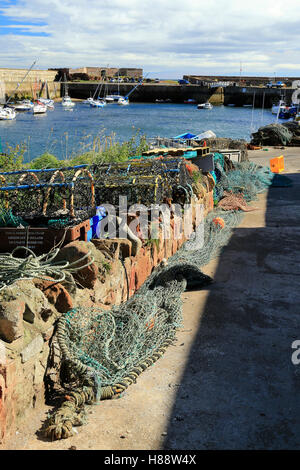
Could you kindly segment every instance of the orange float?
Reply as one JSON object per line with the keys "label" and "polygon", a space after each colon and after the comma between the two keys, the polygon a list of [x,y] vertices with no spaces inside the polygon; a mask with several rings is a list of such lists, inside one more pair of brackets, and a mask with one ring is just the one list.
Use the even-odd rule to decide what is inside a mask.
{"label": "orange float", "polygon": [[217,227],[223,229],[225,226],[225,222],[223,218],[219,217],[215,217],[212,221],[215,225]]}

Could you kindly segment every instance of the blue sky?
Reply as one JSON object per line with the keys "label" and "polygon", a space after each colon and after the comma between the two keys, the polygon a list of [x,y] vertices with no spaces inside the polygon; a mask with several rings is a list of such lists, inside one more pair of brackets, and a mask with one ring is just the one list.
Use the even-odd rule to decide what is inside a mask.
{"label": "blue sky", "polygon": [[[20,36],[24,35],[29,36],[50,36],[46,32],[38,31],[32,31],[30,27],[38,26],[46,26],[48,23],[41,21],[30,21],[27,19],[23,21],[10,16],[7,16],[6,12],[9,12],[9,7],[16,6],[21,3],[17,0],[9,0],[11,1],[0,0],[0,35],[7,36],[12,34]],[[4,10],[4,14],[2,13]]]}
{"label": "blue sky", "polygon": [[184,74],[239,74],[242,66],[242,75],[265,75],[271,77],[275,75],[300,76],[300,30],[299,26],[300,10],[300,0],[253,0],[249,3],[237,0],[164,0],[37,0],[0,0],[0,67],[27,67],[38,57],[38,68],[91,66],[132,67],[142,67],[149,76],[157,76],[161,78],[180,77]]}

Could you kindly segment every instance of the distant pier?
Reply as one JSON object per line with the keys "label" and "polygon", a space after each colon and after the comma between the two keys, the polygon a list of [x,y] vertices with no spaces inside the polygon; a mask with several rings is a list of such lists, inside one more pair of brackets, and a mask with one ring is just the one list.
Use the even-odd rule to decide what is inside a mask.
{"label": "distant pier", "polygon": [[[160,84],[146,83],[139,86],[130,96],[130,102],[152,102],[170,100],[175,103],[183,103],[187,100],[192,99],[199,103],[208,101],[215,105],[225,105],[234,104],[235,106],[252,105],[259,108],[263,107],[270,108],[274,102],[278,102],[282,96],[287,102],[291,102],[292,93],[296,90],[289,88],[280,89],[272,88],[247,86],[243,87],[237,86],[213,87],[189,84],[189,85],[170,84],[158,83]],[[73,98],[85,99],[94,94],[99,83],[78,83],[70,82],[68,85],[69,95]],[[118,93],[124,96],[128,94],[137,84],[111,83],[106,83],[106,94]]]}

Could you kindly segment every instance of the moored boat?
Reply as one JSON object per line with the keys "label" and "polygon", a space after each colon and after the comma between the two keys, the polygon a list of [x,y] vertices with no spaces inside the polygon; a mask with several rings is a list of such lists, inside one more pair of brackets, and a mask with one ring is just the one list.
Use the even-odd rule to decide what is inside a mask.
{"label": "moored boat", "polygon": [[129,101],[126,97],[124,98],[125,97],[120,97],[117,102],[118,105],[129,105]]}
{"label": "moored boat", "polygon": [[184,104],[196,104],[196,100],[194,99],[188,99],[184,101]]}
{"label": "moored boat", "polygon": [[3,108],[0,108],[0,120],[12,120],[16,118],[16,113],[14,109],[12,108],[7,107]]}
{"label": "moored boat", "polygon": [[212,107],[211,103],[207,102],[205,103],[201,103],[197,105],[197,109],[213,109],[213,105]]}
{"label": "moored boat", "polygon": [[68,95],[65,95],[62,100],[62,106],[67,107],[74,107],[75,105],[75,104]]}
{"label": "moored boat", "polygon": [[102,100],[98,100],[100,99],[96,100],[89,101],[91,102],[89,103],[91,107],[102,108],[107,104]]}
{"label": "moored boat", "polygon": [[71,108],[75,106],[75,103],[73,102],[72,101],[68,94],[68,87],[66,79],[66,75],[64,75],[64,95],[62,99],[62,106],[66,107],[67,108]]}
{"label": "moored boat", "polygon": [[278,105],[273,105],[271,110],[272,114],[276,114],[276,115],[282,111],[286,110],[287,106],[287,105],[284,100],[280,100]]}
{"label": "moored boat", "polygon": [[47,111],[47,106],[43,103],[41,101],[37,101],[34,105],[32,109],[33,109],[33,114],[45,114]]}
{"label": "moored boat", "polygon": [[31,100],[25,99],[24,100],[16,103],[13,107],[16,111],[28,111],[32,109],[34,105],[35,104],[30,101]]}

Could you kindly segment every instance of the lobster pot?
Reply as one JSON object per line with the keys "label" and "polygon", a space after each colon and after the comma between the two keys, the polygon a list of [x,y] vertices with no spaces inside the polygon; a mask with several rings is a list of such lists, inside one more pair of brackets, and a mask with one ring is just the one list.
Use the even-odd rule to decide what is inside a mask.
{"label": "lobster pot", "polygon": [[141,160],[127,162],[96,165],[93,168],[93,172],[96,182],[105,177],[118,176],[141,176],[146,175],[161,174],[163,170],[164,166],[161,161],[153,160],[149,161]]}
{"label": "lobster pot", "polygon": [[41,188],[37,189],[34,185],[25,185],[22,187],[2,187],[0,191],[0,206],[10,211],[17,216],[21,216],[22,217],[27,216],[32,218],[36,216],[41,213],[43,202],[45,195],[44,190]]}
{"label": "lobster pot", "polygon": [[154,203],[160,203],[164,196],[164,182],[160,175],[154,176],[144,176],[121,177],[119,176],[106,178],[106,180],[101,184],[97,183],[95,189],[95,194],[96,204],[110,204],[115,206],[119,206],[119,197],[122,196],[127,198],[127,205],[139,204],[150,205]]}
{"label": "lobster pot", "polygon": [[66,168],[43,170],[23,170],[11,172],[0,173],[0,200],[3,208],[16,216],[21,216],[24,220],[28,219],[33,223],[35,218],[37,223],[42,223],[41,219],[57,217],[64,219],[74,219],[77,213],[82,213],[82,208],[88,208],[87,217],[94,211],[95,205],[93,177],[85,164],[80,166]]}
{"label": "lobster pot", "polygon": [[178,203],[182,205],[190,201],[190,199],[193,193],[192,186],[193,181],[189,174],[187,169],[185,160],[181,158],[165,158],[163,161],[166,167],[165,172],[165,177],[171,190],[171,197],[174,203]]}

